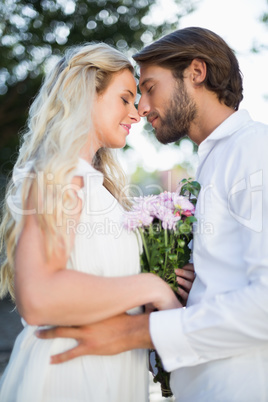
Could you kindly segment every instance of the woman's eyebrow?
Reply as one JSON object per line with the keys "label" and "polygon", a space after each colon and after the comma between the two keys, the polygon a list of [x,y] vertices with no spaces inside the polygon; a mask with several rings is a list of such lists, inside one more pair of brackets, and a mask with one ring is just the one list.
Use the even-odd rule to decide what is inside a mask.
{"label": "woman's eyebrow", "polygon": [[135,98],[135,96],[132,91],[131,91],[128,89],[124,89],[125,92],[129,92],[132,98]]}

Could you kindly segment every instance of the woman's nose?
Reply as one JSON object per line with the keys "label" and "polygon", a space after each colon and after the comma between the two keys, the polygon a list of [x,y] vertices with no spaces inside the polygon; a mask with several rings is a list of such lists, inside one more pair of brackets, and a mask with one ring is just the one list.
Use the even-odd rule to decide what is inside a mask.
{"label": "woman's nose", "polygon": [[132,123],[138,123],[141,119],[140,115],[139,115],[138,111],[134,105],[133,104],[133,109],[129,115],[130,119],[131,117]]}

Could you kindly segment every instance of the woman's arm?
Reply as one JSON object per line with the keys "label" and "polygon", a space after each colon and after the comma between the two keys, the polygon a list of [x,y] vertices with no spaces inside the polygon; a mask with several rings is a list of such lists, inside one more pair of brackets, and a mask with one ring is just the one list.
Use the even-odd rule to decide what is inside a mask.
{"label": "woman's arm", "polygon": [[[119,314],[137,306],[149,303],[153,303],[156,308],[162,310],[181,306],[167,284],[153,274],[143,274],[124,277],[116,277],[110,278],[97,276],[71,270],[65,269],[69,256],[63,251],[54,254],[48,261],[45,251],[45,237],[39,227],[36,215],[30,215],[26,217],[24,228],[17,246],[15,260],[15,289],[18,308],[20,313],[30,325],[75,325],[89,324]],[[78,223],[81,212],[71,216]]]}

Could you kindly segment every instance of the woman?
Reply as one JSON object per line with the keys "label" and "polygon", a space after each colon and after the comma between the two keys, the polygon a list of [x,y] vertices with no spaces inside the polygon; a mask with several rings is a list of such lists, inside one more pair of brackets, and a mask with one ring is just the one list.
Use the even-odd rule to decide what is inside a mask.
{"label": "woman", "polygon": [[140,311],[140,306],[151,303],[158,309],[176,308],[181,306],[167,284],[153,274],[139,274],[139,245],[135,235],[124,230],[121,223],[124,208],[129,208],[129,203],[123,191],[124,184],[123,175],[110,149],[123,147],[132,124],[140,120],[134,105],[136,86],[131,64],[120,52],[104,44],[87,44],[68,51],[46,78],[30,110],[27,130],[24,135],[18,158],[7,194],[6,210],[1,228],[1,232],[6,244],[7,258],[1,269],[1,290],[2,296],[9,291],[16,300],[17,307],[24,320],[24,329],[18,337],[8,366],[2,378],[0,393],[0,401],[52,402],[57,401],[140,402],[148,400],[148,375],[145,350],[137,350],[114,356],[101,357],[89,356],[78,358],[62,365],[50,365],[50,356],[75,346],[75,341],[71,339],[41,340],[34,335],[38,326],[51,325],[78,325],[96,322],[129,310],[132,315]]}

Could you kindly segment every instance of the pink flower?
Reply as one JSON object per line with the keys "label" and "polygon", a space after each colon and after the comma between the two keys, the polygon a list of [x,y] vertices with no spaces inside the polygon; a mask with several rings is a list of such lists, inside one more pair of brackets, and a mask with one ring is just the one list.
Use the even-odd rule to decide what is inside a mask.
{"label": "pink flower", "polygon": [[124,227],[128,230],[134,230],[138,228],[139,227],[148,226],[152,223],[153,219],[151,215],[146,212],[141,210],[142,211],[135,211],[129,212],[125,214],[124,225]]}
{"label": "pink flower", "polygon": [[163,229],[176,230],[176,225],[183,215],[187,217],[193,215],[195,209],[193,204],[184,196],[179,195],[177,192],[168,192],[166,191],[157,195],[153,195],[142,197],[138,197],[134,198],[134,204],[131,212],[126,213],[124,226],[129,230],[134,230],[140,227],[149,227],[155,218],[160,221]]}
{"label": "pink flower", "polygon": [[182,214],[187,217],[192,216],[194,212],[192,212],[188,210],[184,211],[183,210]]}
{"label": "pink flower", "polygon": [[[187,211],[191,212],[190,213],[191,216],[193,214],[195,210],[194,206],[186,197],[182,196],[176,194],[174,197],[174,204],[175,208],[181,211],[183,211],[184,216],[185,214],[185,212]],[[188,216],[190,215],[185,215]]]}

